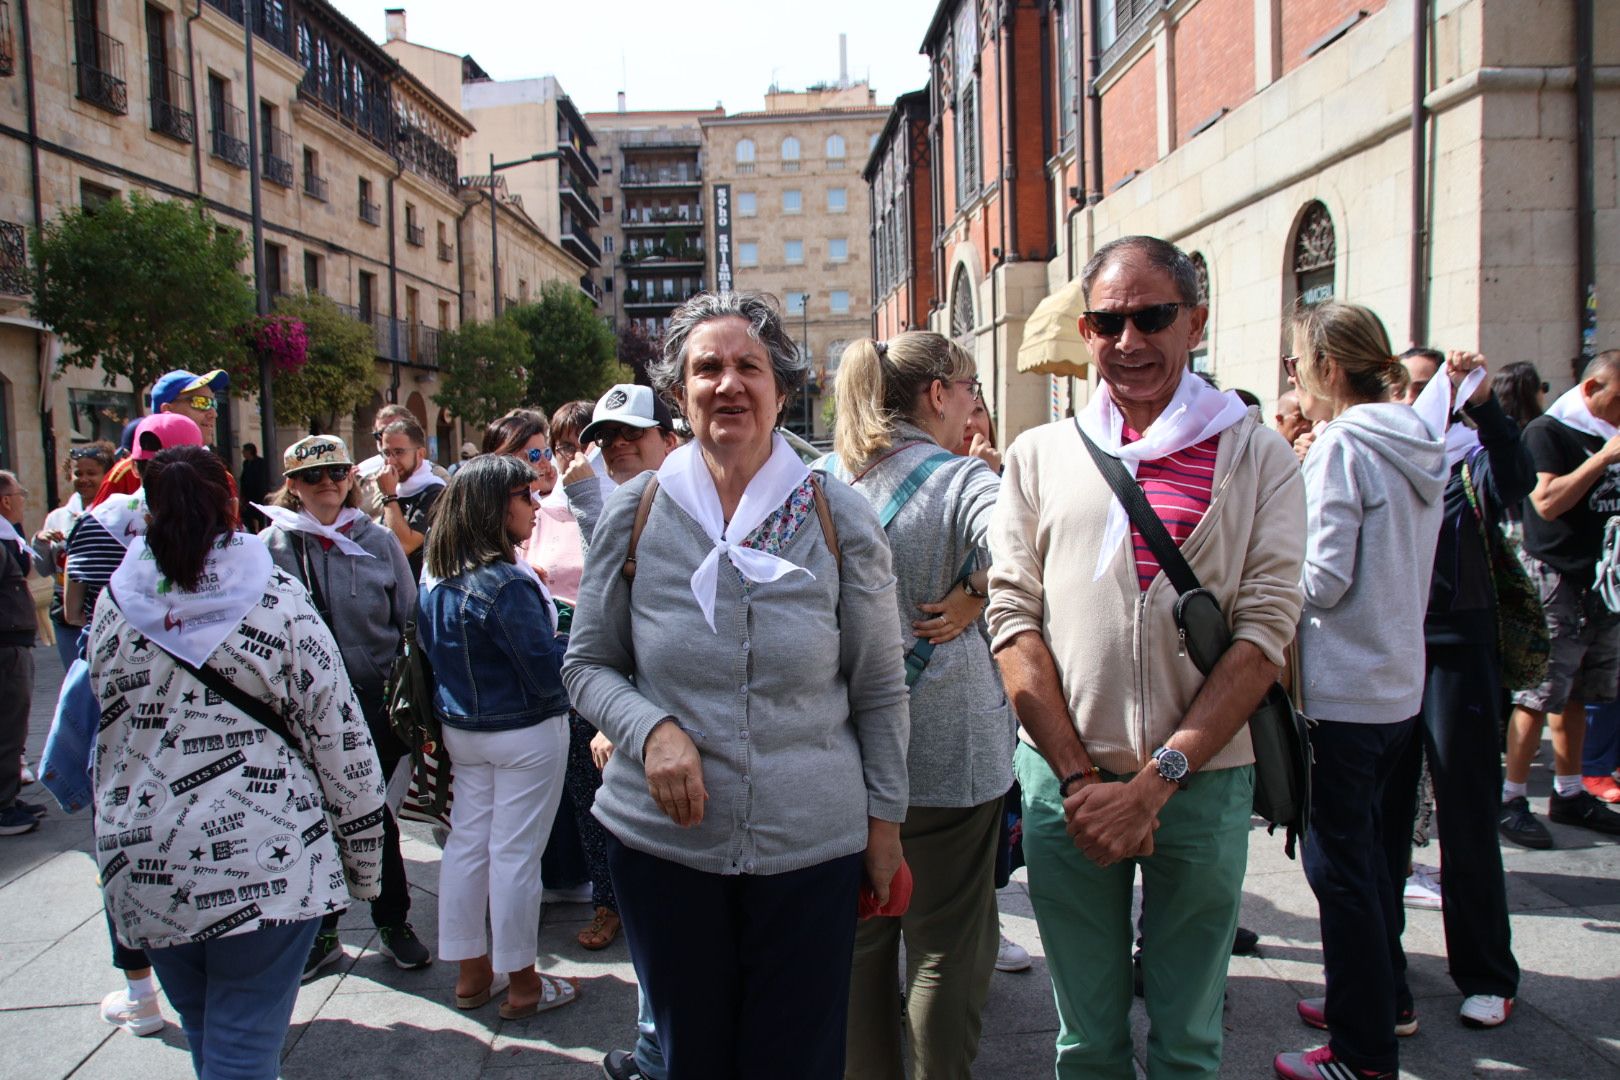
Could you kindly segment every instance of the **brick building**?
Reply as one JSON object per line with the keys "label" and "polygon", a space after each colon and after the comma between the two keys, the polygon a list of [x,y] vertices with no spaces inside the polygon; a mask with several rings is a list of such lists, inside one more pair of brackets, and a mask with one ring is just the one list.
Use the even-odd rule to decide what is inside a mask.
{"label": "brick building", "polygon": [[928,124],[928,90],[910,92],[897,99],[862,174],[871,191],[870,234],[874,306],[872,331],[880,341],[904,330],[928,327],[933,294],[933,196]]}

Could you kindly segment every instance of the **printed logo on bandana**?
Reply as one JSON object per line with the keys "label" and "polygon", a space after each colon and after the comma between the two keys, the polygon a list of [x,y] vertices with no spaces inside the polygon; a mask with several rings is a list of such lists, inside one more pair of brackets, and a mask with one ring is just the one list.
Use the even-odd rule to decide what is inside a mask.
{"label": "printed logo on bandana", "polygon": [[628,402],[628,396],[623,390],[614,390],[605,398],[603,404],[608,410],[619,409]]}

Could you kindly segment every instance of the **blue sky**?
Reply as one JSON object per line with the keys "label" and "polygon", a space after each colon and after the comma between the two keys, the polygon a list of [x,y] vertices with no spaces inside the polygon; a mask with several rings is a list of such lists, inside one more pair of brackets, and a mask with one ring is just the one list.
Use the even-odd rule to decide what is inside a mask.
{"label": "blue sky", "polygon": [[[738,3],[695,0],[602,0],[562,3],[551,0],[404,0],[411,42],[472,56],[497,80],[553,74],[582,111],[612,111],[618,90],[626,90],[630,109],[710,108],[720,101],[729,113],[761,109],[765,91],[773,80],[786,90],[838,79],[838,33],[847,33],[850,79],[869,78],[882,104],[925,84],[928,66],[918,50],[938,0],[824,0],[789,4],[778,0]],[[334,0],[335,6],[378,42],[384,38],[384,9],[402,0]]]}

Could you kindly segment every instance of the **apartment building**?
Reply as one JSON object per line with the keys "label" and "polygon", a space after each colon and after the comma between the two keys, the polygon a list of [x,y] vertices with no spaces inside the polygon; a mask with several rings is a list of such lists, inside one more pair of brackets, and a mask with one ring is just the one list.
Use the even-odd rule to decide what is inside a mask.
{"label": "apartment building", "polygon": [[675,306],[708,286],[705,270],[702,119],[723,116],[723,110],[629,111],[587,113],[584,119],[596,137],[601,183],[604,312],[617,327],[635,324],[655,338],[662,333]]}
{"label": "apartment building", "polygon": [[862,173],[870,191],[870,234],[874,337],[882,340],[909,329],[928,329],[933,297],[933,193],[929,147],[929,91],[921,89],[898,97]]}
{"label": "apartment building", "polygon": [[846,343],[871,332],[872,281],[870,272],[869,191],[861,172],[890,110],[876,105],[874,92],[864,83],[795,92],[770,91],[763,111],[701,119],[706,166],[704,180],[709,277],[719,286],[773,293],[811,365],[810,387],[785,425],[809,437],[824,436],[828,427],[822,410]]}
{"label": "apartment building", "polygon": [[1620,291],[1620,215],[1612,164],[1620,129],[1620,6],[1492,0],[1057,0],[1033,7],[982,0],[942,0],[923,36],[930,63],[928,151],[935,213],[930,323],[972,345],[1005,438],[1082,403],[1092,374],[1074,324],[1083,305],[1077,279],[1089,254],[1115,237],[1143,232],[1168,238],[1193,254],[1212,314],[1194,365],[1271,403],[1284,386],[1278,362],[1285,310],[1331,297],[1370,305],[1383,318],[1394,341],[1481,349],[1497,364],[1531,359],[1556,388],[1568,385],[1580,355],[1620,345],[1620,318],[1601,300]]}

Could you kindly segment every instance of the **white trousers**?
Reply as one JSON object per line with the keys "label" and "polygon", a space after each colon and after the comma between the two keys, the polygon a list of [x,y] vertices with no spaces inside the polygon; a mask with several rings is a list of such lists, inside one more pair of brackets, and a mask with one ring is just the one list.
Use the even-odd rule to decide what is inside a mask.
{"label": "white trousers", "polygon": [[[453,767],[451,829],[442,853],[439,901],[439,955],[446,962],[489,956],[496,972],[528,970],[536,961],[542,887],[541,860],[563,792],[569,735],[566,713],[525,728],[491,732],[471,731],[444,726],[443,735]],[[493,940],[492,949],[485,933],[486,911]]]}

